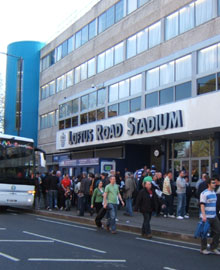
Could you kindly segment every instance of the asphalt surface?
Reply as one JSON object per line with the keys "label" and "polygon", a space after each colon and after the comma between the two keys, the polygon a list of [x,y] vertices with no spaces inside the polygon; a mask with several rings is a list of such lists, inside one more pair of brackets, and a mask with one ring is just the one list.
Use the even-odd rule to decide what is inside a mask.
{"label": "asphalt surface", "polygon": [[134,269],[138,270],[145,269],[163,269],[167,270],[206,269],[219,269],[220,256],[213,255],[205,256],[199,253],[200,246],[194,244],[186,243],[169,240],[160,239],[155,237],[151,240],[147,240],[136,234],[121,232],[115,235],[113,235],[105,230],[98,230],[94,227],[71,222],[14,211],[9,211],[0,214],[0,261],[1,269],[11,270],[16,269],[24,270],[45,269],[61,270],[70,269]]}

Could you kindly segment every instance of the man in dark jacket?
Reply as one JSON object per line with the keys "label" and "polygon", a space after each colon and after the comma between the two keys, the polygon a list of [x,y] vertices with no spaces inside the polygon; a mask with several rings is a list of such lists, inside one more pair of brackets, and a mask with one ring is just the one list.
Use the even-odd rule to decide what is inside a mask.
{"label": "man in dark jacket", "polygon": [[143,182],[144,187],[139,193],[137,197],[135,208],[135,211],[141,210],[140,211],[143,215],[144,221],[143,219],[142,232],[142,236],[148,239],[152,238],[150,225],[151,215],[152,217],[152,212],[155,211],[157,204],[157,196],[152,186],[151,181],[152,183],[152,178],[149,176],[144,178]]}
{"label": "man in dark jacket", "polygon": [[57,203],[58,191],[58,186],[59,180],[57,176],[56,175],[56,171],[53,171],[52,175],[50,177],[49,175],[48,182],[48,186],[49,202],[49,208],[50,212],[53,208],[58,209]]}

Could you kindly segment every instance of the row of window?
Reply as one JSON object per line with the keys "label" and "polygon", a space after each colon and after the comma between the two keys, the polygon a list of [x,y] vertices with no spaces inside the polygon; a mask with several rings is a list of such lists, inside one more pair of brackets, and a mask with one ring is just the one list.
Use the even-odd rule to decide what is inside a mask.
{"label": "row of window", "polygon": [[53,111],[46,114],[41,115],[40,118],[40,129],[50,128],[54,126],[57,126],[58,122],[58,110],[54,111]]}

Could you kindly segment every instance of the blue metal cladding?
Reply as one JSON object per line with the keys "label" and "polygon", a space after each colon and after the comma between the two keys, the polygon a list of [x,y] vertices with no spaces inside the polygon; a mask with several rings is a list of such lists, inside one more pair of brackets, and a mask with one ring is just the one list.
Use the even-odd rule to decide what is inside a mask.
{"label": "blue metal cladding", "polygon": [[18,135],[18,131],[16,129],[16,101],[17,79],[17,65],[18,59],[12,56],[22,57],[23,61],[23,80],[22,84],[21,107],[21,123],[20,136],[34,139],[36,146],[37,142],[38,120],[39,87],[40,58],[40,51],[44,44],[40,42],[34,41],[22,41],[18,42],[12,43],[8,45],[7,52],[9,56],[7,56],[6,85],[5,112],[5,133],[12,135]]}

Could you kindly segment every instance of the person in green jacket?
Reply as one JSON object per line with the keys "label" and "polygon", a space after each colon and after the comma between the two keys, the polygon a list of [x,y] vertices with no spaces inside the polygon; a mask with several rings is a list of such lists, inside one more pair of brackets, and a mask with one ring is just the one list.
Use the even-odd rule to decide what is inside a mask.
{"label": "person in green jacket", "polygon": [[95,189],[92,196],[91,203],[91,208],[96,208],[96,213],[98,214],[100,210],[103,206],[102,204],[103,202],[103,197],[104,193],[103,182],[101,181],[97,181],[97,188],[95,188]]}

